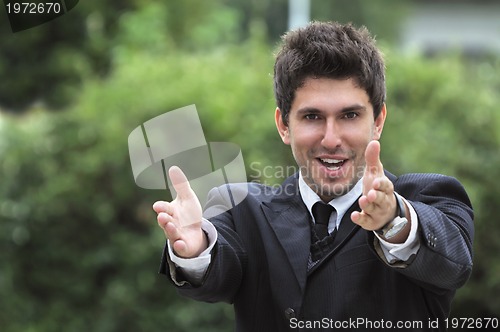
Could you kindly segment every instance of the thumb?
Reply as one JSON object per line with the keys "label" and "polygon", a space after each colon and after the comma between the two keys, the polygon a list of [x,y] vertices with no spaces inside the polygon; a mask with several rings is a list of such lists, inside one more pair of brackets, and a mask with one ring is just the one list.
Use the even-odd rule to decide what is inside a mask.
{"label": "thumb", "polygon": [[176,166],[172,166],[169,170],[169,177],[176,192],[178,197],[181,199],[186,199],[192,197],[192,190],[188,180],[186,176],[180,168]]}
{"label": "thumb", "polygon": [[383,168],[382,164],[380,160],[380,143],[376,140],[372,140],[367,146],[365,153],[365,159],[366,165],[365,174],[378,175],[383,173]]}

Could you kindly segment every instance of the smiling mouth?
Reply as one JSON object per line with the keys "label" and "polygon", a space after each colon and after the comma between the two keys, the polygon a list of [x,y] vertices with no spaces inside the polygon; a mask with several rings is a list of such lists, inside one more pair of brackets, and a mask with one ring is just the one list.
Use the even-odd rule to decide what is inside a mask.
{"label": "smiling mouth", "polygon": [[318,157],[319,162],[329,170],[336,171],[334,170],[339,170],[344,164],[346,161],[345,159],[339,160],[339,159],[319,158]]}

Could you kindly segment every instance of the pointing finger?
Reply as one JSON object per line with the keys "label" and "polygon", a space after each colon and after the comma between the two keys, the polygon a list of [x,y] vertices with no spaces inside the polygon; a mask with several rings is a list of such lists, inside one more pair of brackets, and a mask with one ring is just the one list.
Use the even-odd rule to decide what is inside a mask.
{"label": "pointing finger", "polygon": [[179,198],[184,199],[191,197],[192,191],[189,182],[187,178],[180,168],[176,166],[172,166],[169,170],[169,176],[173,186]]}
{"label": "pointing finger", "polygon": [[380,161],[380,144],[377,140],[372,140],[367,146],[365,153],[365,157],[366,165],[365,174],[370,174],[376,176],[383,174],[383,167]]}

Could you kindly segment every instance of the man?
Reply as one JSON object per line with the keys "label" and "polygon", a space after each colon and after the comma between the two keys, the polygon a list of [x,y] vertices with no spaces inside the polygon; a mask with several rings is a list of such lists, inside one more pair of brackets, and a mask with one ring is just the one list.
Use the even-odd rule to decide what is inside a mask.
{"label": "man", "polygon": [[156,202],[153,207],[158,214],[158,223],[168,239],[160,273],[168,274],[183,295],[206,302],[224,301],[234,304],[237,331],[287,331],[297,329],[328,330],[338,328],[361,331],[394,329],[415,331],[444,330],[454,292],[468,280],[472,266],[473,214],[470,202],[462,186],[454,178],[433,174],[409,174],[397,177],[384,170],[380,160],[380,139],[386,117],[384,64],[381,54],[366,29],[357,29],[350,25],[316,22],[285,35],[275,63],[274,86],[277,105],[275,120],[280,137],[291,149],[300,172],[285,180],[280,188],[270,188],[254,183],[229,185],[232,195],[248,190],[248,195],[243,202],[231,208],[231,197],[227,190],[213,189],[210,194],[206,210],[217,217],[203,219],[200,204],[181,170],[174,166],[168,172],[178,196],[171,202]]}

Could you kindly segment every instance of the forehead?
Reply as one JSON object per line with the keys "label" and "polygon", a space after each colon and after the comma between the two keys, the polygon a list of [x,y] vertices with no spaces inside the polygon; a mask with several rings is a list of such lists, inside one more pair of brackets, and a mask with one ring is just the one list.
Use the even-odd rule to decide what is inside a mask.
{"label": "forehead", "polygon": [[373,109],[367,92],[356,84],[354,79],[307,78],[302,85],[295,92],[295,97],[291,106],[291,111],[306,108],[315,108],[319,110],[330,110],[341,109],[355,105],[359,105],[368,109]]}

